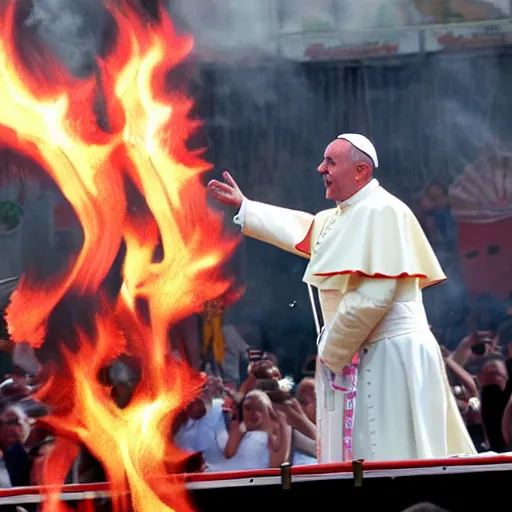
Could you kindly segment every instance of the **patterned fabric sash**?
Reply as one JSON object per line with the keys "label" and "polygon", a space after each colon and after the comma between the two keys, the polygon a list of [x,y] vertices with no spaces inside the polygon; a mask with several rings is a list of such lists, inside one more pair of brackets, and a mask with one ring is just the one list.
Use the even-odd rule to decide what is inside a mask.
{"label": "patterned fabric sash", "polygon": [[342,432],[343,460],[348,461],[353,460],[352,446],[353,432],[353,426],[356,402],[357,375],[358,371],[359,356],[357,353],[353,358],[351,363],[345,367],[342,375],[336,375],[331,372],[324,366],[332,392],[344,393],[344,400],[343,421]]}
{"label": "patterned fabric sash", "polygon": [[[343,460],[348,461],[353,460],[352,448],[354,413],[355,415],[357,379],[359,360],[359,354],[356,352],[350,364],[345,367],[342,375],[337,375],[333,373],[320,361],[320,365],[327,381],[331,389],[332,393],[343,393],[344,397],[343,401],[344,405],[342,423],[342,431]],[[322,334],[318,337],[320,342]],[[320,461],[320,452],[318,458]],[[330,404],[326,404],[328,408]]]}

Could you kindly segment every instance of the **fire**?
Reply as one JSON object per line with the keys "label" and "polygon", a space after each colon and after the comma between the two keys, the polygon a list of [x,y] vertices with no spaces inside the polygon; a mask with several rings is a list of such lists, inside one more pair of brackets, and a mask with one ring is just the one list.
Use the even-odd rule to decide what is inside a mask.
{"label": "fire", "polygon": [[[198,389],[201,381],[185,364],[170,357],[168,333],[171,326],[192,313],[200,311],[204,303],[225,294],[233,284],[220,273],[220,267],[234,249],[237,241],[223,238],[221,217],[207,207],[206,191],[200,180],[209,167],[199,153],[187,150],[186,141],[198,126],[188,118],[193,102],[179,92],[166,90],[166,73],[188,56],[194,44],[190,37],[178,35],[164,12],[158,24],[148,25],[124,0],[109,10],[117,26],[116,40],[108,56],[98,60],[98,74],[85,80],[77,80],[52,58],[46,57],[44,76],[27,65],[17,48],[15,31],[16,1],[8,1],[0,19],[0,95],[3,107],[0,116],[0,142],[37,162],[54,180],[73,208],[83,230],[83,246],[64,272],[40,282],[27,275],[22,279],[8,309],[8,323],[13,340],[39,346],[44,342],[49,315],[68,293],[97,298],[93,335],[77,328],[78,352],[64,351],[65,366],[54,372],[38,395],[53,409],[47,421],[62,435],[43,472],[46,484],[56,486],[45,505],[47,511],[66,510],[58,501],[58,490],[78,452],[78,442],[82,442],[103,465],[110,483],[115,510],[155,511],[190,510],[183,482],[160,478],[175,469],[184,455],[168,441],[173,418]],[[121,410],[98,379],[99,371],[123,351],[137,357],[142,378],[129,405]],[[115,301],[108,300],[101,287],[123,243],[126,248],[121,292]],[[102,129],[93,108],[98,89],[102,89],[109,130]],[[141,199],[134,206],[129,189],[136,189]],[[153,256],[159,247],[163,256],[158,260]],[[146,315],[141,315],[140,302],[144,302]]]}

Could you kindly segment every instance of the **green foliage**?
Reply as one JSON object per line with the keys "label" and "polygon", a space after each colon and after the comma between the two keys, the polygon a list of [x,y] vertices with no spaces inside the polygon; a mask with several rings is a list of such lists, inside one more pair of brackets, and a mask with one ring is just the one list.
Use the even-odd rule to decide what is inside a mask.
{"label": "green foliage", "polygon": [[23,215],[23,207],[17,203],[9,201],[0,201],[0,227],[7,230],[11,230],[17,227],[19,224]]}

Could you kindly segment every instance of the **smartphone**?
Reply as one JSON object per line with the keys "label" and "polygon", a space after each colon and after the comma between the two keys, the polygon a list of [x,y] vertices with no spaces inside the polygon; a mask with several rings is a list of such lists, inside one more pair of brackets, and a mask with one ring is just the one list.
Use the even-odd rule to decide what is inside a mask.
{"label": "smartphone", "polygon": [[487,350],[487,344],[485,343],[478,343],[471,346],[471,350],[473,354],[479,356],[483,356],[486,354]]}
{"label": "smartphone", "polygon": [[264,355],[262,351],[258,349],[248,349],[248,354],[249,362],[251,363],[255,363],[260,361],[263,360],[263,355]]}
{"label": "smartphone", "polygon": [[474,333],[474,335],[478,342],[471,346],[471,350],[474,354],[478,356],[482,356],[486,354],[488,350],[492,345],[492,339],[490,333],[486,331],[478,331]]}
{"label": "smartphone", "polygon": [[292,398],[291,393],[280,390],[278,382],[273,379],[265,379],[259,381],[257,385],[257,389],[264,391],[273,403],[283,404],[284,403]]}

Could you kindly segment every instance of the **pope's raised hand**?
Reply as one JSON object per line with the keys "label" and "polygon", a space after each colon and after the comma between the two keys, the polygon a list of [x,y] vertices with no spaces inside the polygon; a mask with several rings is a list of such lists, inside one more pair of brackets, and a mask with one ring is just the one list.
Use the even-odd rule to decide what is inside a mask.
{"label": "pope's raised hand", "polygon": [[216,199],[225,204],[238,208],[242,205],[244,196],[237,184],[229,172],[223,172],[224,183],[217,180],[213,180],[209,182],[207,188],[209,193]]}

